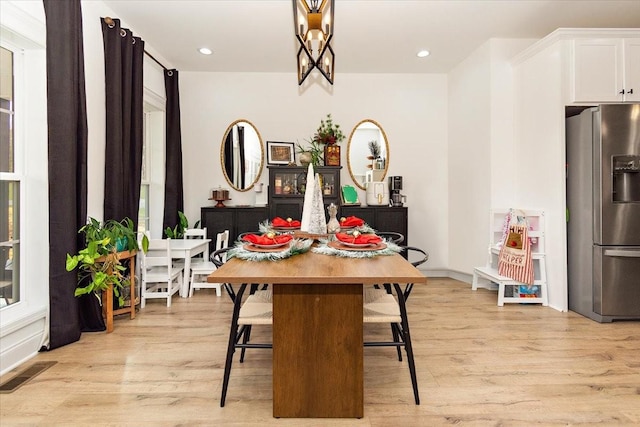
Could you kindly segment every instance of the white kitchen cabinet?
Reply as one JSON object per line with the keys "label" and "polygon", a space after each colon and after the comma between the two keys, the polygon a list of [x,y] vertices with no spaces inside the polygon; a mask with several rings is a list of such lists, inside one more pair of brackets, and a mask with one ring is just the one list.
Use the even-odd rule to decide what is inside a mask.
{"label": "white kitchen cabinet", "polygon": [[629,89],[625,95],[625,101],[640,102],[640,38],[624,40],[625,72],[625,84]]}
{"label": "white kitchen cabinet", "polygon": [[572,80],[572,102],[628,102],[640,100],[640,39],[631,38],[627,39],[617,38],[603,38],[599,39],[577,39],[573,41]]}

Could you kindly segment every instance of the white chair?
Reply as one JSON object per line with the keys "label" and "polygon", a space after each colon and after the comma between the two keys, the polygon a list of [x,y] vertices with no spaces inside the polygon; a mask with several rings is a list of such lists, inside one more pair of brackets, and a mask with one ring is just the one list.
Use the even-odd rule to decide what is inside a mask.
{"label": "white chair", "polygon": [[182,285],[183,267],[179,267],[173,266],[171,256],[170,243],[171,239],[150,239],[147,253],[142,250],[141,263],[141,308],[145,308],[146,298],[167,298],[167,307],[171,307],[171,299],[174,294],[178,292]]}
{"label": "white chair", "polygon": [[[209,288],[215,288],[217,296],[221,296],[221,288],[222,284],[218,283],[208,283],[206,279],[216,268],[216,265],[207,258],[207,261],[193,263],[192,260],[191,269],[190,282],[189,297],[193,296],[194,289]],[[224,230],[226,231],[217,234],[216,241],[216,251],[223,249],[228,247],[229,237],[229,230]]]}
{"label": "white chair", "polygon": [[[183,236],[183,239],[207,239],[207,227],[200,229],[201,228],[185,229]],[[209,247],[208,244],[204,252],[195,256],[191,260],[191,265],[192,265],[209,261]],[[174,265],[179,266],[184,266],[185,262],[181,259],[182,260],[174,260]]]}

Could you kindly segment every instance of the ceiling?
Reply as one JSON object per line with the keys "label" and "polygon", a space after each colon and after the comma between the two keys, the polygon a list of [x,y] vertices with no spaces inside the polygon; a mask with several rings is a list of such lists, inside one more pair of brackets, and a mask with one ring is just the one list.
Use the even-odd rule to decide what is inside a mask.
{"label": "ceiling", "polygon": [[[631,28],[640,26],[640,1],[596,0],[464,0],[446,1],[412,0],[336,0],[334,40],[332,44],[336,55],[336,73],[447,73],[489,38],[541,38],[558,28]],[[115,13],[114,18],[119,18],[171,65],[181,71],[240,72],[295,72],[297,47],[294,37],[292,0],[103,0]],[[197,52],[197,48],[207,46],[215,52],[207,57]],[[419,49],[428,49],[432,55],[423,59],[415,57]]]}

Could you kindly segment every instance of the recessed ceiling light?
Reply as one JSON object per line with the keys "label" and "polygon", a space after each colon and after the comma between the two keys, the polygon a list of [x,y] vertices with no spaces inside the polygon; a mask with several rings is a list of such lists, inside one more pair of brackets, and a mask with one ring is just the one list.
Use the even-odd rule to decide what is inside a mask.
{"label": "recessed ceiling light", "polygon": [[427,50],[420,50],[417,54],[417,56],[421,58],[426,57],[430,55],[430,52]]}
{"label": "recessed ceiling light", "polygon": [[198,49],[199,52],[204,55],[211,55],[213,53],[211,49],[204,47]]}

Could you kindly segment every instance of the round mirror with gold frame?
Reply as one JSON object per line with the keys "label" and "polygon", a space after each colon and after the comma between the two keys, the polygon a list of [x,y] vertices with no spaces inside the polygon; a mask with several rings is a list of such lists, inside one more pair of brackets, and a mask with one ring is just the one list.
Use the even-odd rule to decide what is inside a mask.
{"label": "round mirror with gold frame", "polygon": [[350,175],[355,185],[361,189],[366,189],[367,182],[380,181],[384,181],[388,169],[389,159],[389,149],[388,140],[384,131],[380,124],[371,119],[366,119],[361,121],[355,126],[350,135],[347,148],[347,160]]}
{"label": "round mirror with gold frame", "polygon": [[250,190],[260,178],[264,163],[264,151],[262,139],[256,127],[250,121],[243,119],[239,119],[230,124],[226,130],[222,140],[220,156],[222,169],[226,180],[233,189],[243,192]]}

